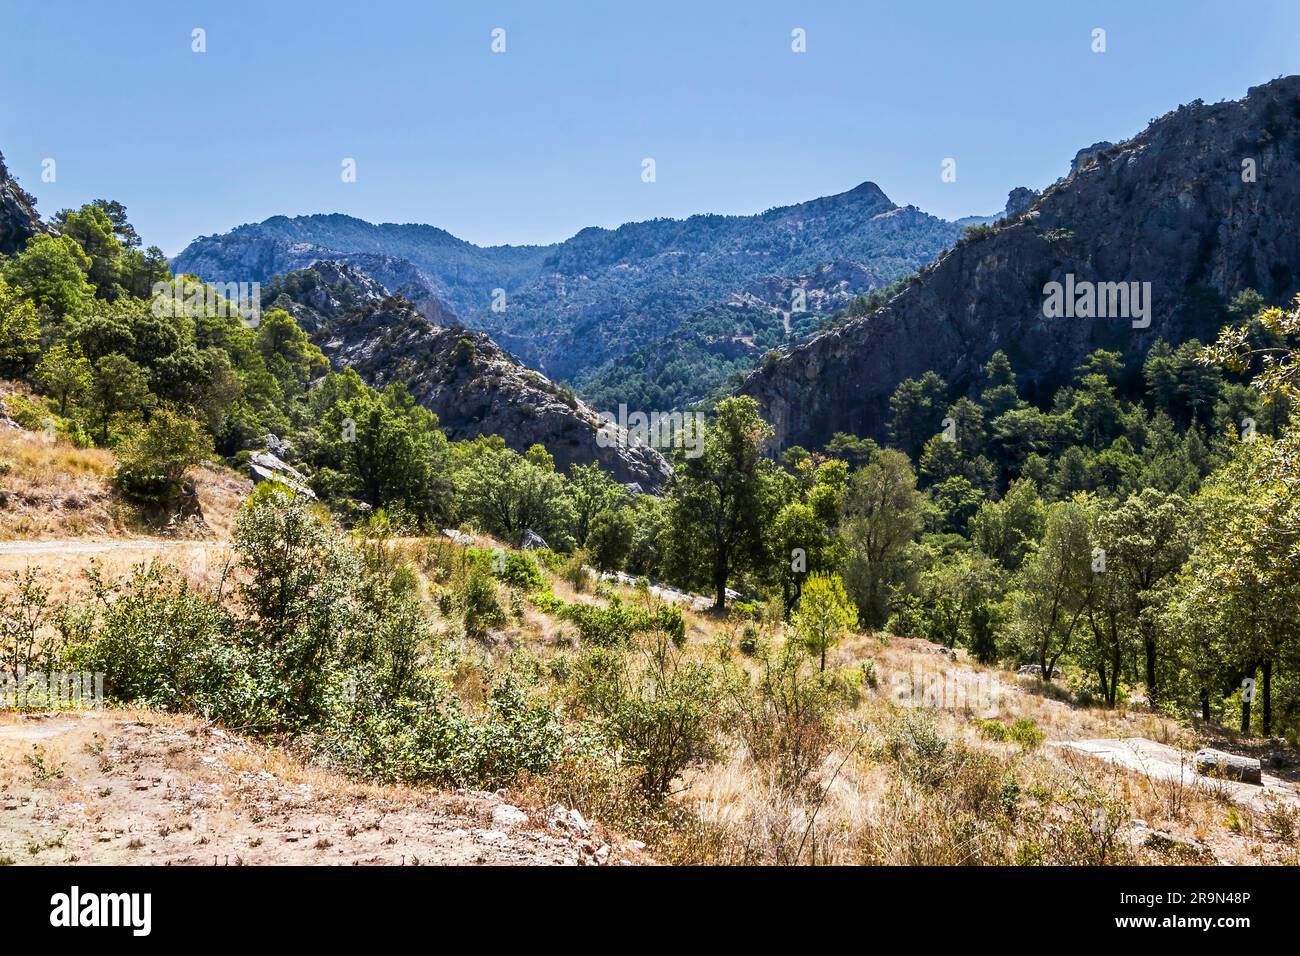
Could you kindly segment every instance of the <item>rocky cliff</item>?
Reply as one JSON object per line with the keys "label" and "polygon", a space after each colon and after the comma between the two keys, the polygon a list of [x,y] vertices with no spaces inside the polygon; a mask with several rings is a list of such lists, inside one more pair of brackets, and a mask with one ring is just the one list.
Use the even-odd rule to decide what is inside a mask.
{"label": "rocky cliff", "polygon": [[0,254],[12,255],[21,249],[33,235],[46,230],[35,209],[35,199],[21,188],[9,173],[2,154],[0,154]]}
{"label": "rocky cliff", "polygon": [[[1198,101],[1163,116],[1134,138],[1117,145],[1099,144],[1079,152],[1070,174],[1031,202],[1022,212],[980,231],[921,271],[908,287],[878,311],[818,336],[766,364],[745,382],[740,391],[755,397],[776,429],[776,445],[819,446],[837,431],[883,437],[890,396],[901,380],[934,369],[958,390],[977,386],[981,368],[995,350],[1005,349],[1030,396],[1063,383],[1088,352],[1099,347],[1121,350],[1135,364],[1159,337],[1174,342],[1212,336],[1223,317],[1222,302],[1249,286],[1275,302],[1294,295],[1300,275],[1300,233],[1294,226],[1300,206],[1300,77],[1287,77],[1250,90],[1244,100],[1207,105]],[[1088,283],[1124,283],[1134,294],[1151,293],[1149,317],[1111,314],[1097,317],[1047,318],[1044,288],[1053,281],[1085,290]],[[1119,287],[1093,287],[1115,302]]]}
{"label": "rocky cliff", "polygon": [[435,412],[444,431],[453,439],[469,439],[481,434],[499,435],[509,447],[522,452],[537,442],[545,446],[561,469],[597,461],[620,482],[639,484],[645,491],[660,488],[671,472],[659,451],[639,445],[603,447],[597,442],[598,415],[568,391],[522,365],[485,335],[451,322],[435,323],[403,297],[389,295],[380,282],[345,263],[327,261],[277,279],[269,306],[286,308],[311,334],[335,368],[353,367],[366,382],[379,389],[396,380],[405,384],[417,402]]}

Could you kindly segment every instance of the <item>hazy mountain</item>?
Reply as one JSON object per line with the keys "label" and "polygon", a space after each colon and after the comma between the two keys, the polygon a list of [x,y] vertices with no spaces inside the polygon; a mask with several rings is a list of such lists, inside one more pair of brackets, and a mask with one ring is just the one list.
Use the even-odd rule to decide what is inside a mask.
{"label": "hazy mountain", "polygon": [[287,309],[320,346],[335,369],[354,368],[366,383],[380,389],[395,381],[403,383],[417,402],[435,412],[444,431],[453,439],[470,439],[482,434],[499,435],[509,447],[524,453],[534,444],[544,444],[560,468],[598,462],[619,481],[639,484],[645,491],[659,488],[671,472],[661,453],[642,445],[604,446],[597,440],[598,416],[568,389],[558,386],[536,371],[524,367],[483,333],[472,331],[452,321],[433,322],[410,302],[398,296],[390,296],[380,283],[349,265],[327,260],[277,278],[269,285],[267,307]]}
{"label": "hazy mountain", "polygon": [[[326,258],[351,264],[416,302],[428,314],[455,315],[468,326],[486,331],[527,363],[555,377],[569,379],[679,329],[686,317],[759,286],[810,273],[830,263],[845,263],[853,272],[852,295],[885,285],[929,262],[958,238],[963,227],[894,203],[872,182],[847,192],[748,216],[697,215],[684,220],[658,219],[609,229],[587,228],[563,243],[538,247],[478,247],[429,225],[372,224],[341,215],[278,217],[193,241],[175,260],[175,269],[212,281],[262,281]],[[789,310],[790,304],[768,300],[767,306]]]}

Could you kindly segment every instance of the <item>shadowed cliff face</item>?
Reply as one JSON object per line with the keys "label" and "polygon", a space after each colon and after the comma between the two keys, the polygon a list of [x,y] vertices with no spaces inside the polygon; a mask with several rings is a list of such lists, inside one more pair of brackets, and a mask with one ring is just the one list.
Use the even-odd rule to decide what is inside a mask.
{"label": "shadowed cliff face", "polygon": [[[958,388],[977,386],[981,368],[998,348],[1006,351],[1030,396],[1063,383],[1088,352],[1100,347],[1123,351],[1130,362],[1138,363],[1157,338],[1175,342],[1215,335],[1221,312],[1205,305],[1252,287],[1271,300],[1288,299],[1300,282],[1300,174],[1300,77],[1290,77],[1251,89],[1243,101],[1180,107],[1128,142],[1081,153],[1070,176],[1047,189],[1025,212],[958,246],[919,274],[912,284],[880,310],[813,339],[755,372],[740,389],[756,398],[776,430],[775,447],[822,445],[837,430],[883,438],[890,396],[901,381],[933,369]],[[1044,286],[1073,276],[1076,283],[1151,283],[1149,326],[1138,316],[1045,317]]]}
{"label": "shadowed cliff face", "polygon": [[35,208],[35,199],[23,190],[9,174],[2,155],[0,153],[0,254],[12,255],[19,251],[33,235],[47,230],[41,222]]}

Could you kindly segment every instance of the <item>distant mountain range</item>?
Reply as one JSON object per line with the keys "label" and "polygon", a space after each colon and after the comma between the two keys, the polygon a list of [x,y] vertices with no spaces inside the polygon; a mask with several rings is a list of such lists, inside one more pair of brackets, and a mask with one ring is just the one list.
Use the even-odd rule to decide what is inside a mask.
{"label": "distant mountain range", "polygon": [[[555,245],[478,247],[431,225],[372,224],[340,214],[274,218],[194,241],[174,259],[174,269],[211,281],[261,281],[326,260],[347,263],[412,301],[434,321],[456,319],[491,336],[526,363],[558,380],[608,383],[616,360],[639,353],[654,355],[664,337],[681,335],[722,351],[743,356],[736,367],[748,369],[767,347],[792,341],[818,326],[809,317],[834,312],[856,296],[908,275],[949,248],[978,216],[957,224],[894,203],[872,182],[846,192],[748,216],[697,215],[684,220],[658,219],[609,229],[589,228]],[[709,391],[737,362],[705,360],[704,381],[661,391],[670,408]],[[719,324],[718,307],[734,308],[736,322]],[[797,303],[792,296],[796,288],[806,289]],[[703,313],[703,329],[691,319]]]}

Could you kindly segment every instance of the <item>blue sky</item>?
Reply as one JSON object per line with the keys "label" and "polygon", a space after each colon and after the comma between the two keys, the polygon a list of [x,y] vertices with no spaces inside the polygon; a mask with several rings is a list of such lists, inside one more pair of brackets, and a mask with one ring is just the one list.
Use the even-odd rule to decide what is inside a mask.
{"label": "blue sky", "polygon": [[[192,238],[277,214],[344,212],[374,221],[429,222],[479,244],[551,242],[587,226],[702,212],[751,213],[876,181],[893,200],[950,218],[999,210],[1012,185],[1043,186],[1064,173],[1075,150],[1098,140],[1124,138],[1183,101],[1239,98],[1250,86],[1300,69],[1300,2],[990,0],[986,2],[834,2],[442,3],[431,0],[207,0],[179,3],[174,0],[6,0],[0,42],[0,150],[45,215],[101,196],[123,201],[145,239],[173,255]],[[340,181],[343,158],[357,160],[357,182]],[[191,52],[191,30],[206,30],[207,53]],[[941,182],[940,163],[957,159],[957,182]],[[491,53],[491,30],[506,30],[506,53]],[[806,30],[807,53],[791,52],[793,28]],[[641,161],[655,158],[657,181],[641,182]],[[41,162],[57,161],[57,182],[41,182]],[[1106,29],[1106,53],[1090,50],[1095,27]]]}

